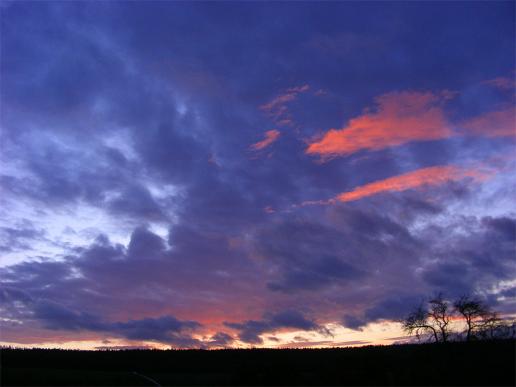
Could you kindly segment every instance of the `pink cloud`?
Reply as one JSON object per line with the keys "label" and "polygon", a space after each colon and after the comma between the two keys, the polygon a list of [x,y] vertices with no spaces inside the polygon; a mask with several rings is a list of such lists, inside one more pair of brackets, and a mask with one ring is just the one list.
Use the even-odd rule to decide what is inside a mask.
{"label": "pink cloud", "polygon": [[461,180],[466,178],[470,178],[476,181],[482,181],[486,179],[488,175],[475,169],[466,169],[453,166],[435,166],[416,170],[411,172],[370,183],[341,194],[336,197],[337,201],[346,202],[353,201],[384,192],[397,192],[429,186],[441,185],[447,182]]}
{"label": "pink cloud", "polygon": [[281,94],[272,99],[269,103],[259,106],[260,110],[264,111],[267,115],[271,117],[276,124],[282,126],[288,126],[292,125],[292,119],[289,113],[288,109],[287,104],[293,101],[297,98],[299,94],[304,93],[310,90],[310,86],[306,84],[300,86],[292,87],[287,89]]}
{"label": "pink cloud", "polygon": [[496,169],[490,168],[486,165],[480,164],[474,167],[465,168],[454,166],[438,166],[423,168],[403,174],[372,182],[342,193],[333,198],[325,200],[317,200],[305,201],[299,205],[293,205],[293,207],[319,205],[332,205],[338,202],[347,202],[359,200],[363,198],[387,192],[399,192],[414,189],[419,189],[442,185],[448,182],[455,181],[459,181],[468,178],[476,182],[480,182],[484,181],[496,173]]}
{"label": "pink cloud", "polygon": [[465,121],[460,124],[464,135],[473,135],[489,137],[495,137],[516,136],[516,111],[514,106],[510,106],[500,110],[488,112],[481,115]]}
{"label": "pink cloud", "polygon": [[281,133],[277,130],[270,130],[265,133],[265,137],[263,140],[258,142],[251,145],[250,148],[254,150],[261,150],[269,146],[273,143],[279,138],[280,134]]}
{"label": "pink cloud", "polygon": [[[348,156],[360,151],[375,151],[391,147],[399,146],[414,141],[425,141],[445,139],[455,136],[476,136],[493,137],[512,136],[516,135],[515,119],[516,113],[514,105],[509,105],[457,123],[451,122],[446,116],[442,105],[454,95],[446,90],[439,93],[403,91],[385,94],[375,98],[376,106],[374,110],[367,109],[360,115],[350,120],[345,127],[338,129],[330,129],[321,137],[310,142],[305,152],[312,155],[318,155],[324,160],[342,156]],[[504,78],[497,78],[488,82],[498,85],[507,85],[508,80]]]}
{"label": "pink cloud", "polygon": [[393,146],[398,146],[413,141],[433,140],[450,137],[453,133],[450,125],[446,118],[441,106],[444,101],[451,98],[452,94],[446,91],[436,94],[429,92],[417,92],[405,91],[386,94],[376,98],[377,107],[375,111],[365,110],[364,113],[355,118],[351,119],[345,127],[340,129],[330,129],[322,138],[310,143],[305,153],[321,155],[324,159],[340,156],[346,156],[362,150],[378,150]]}

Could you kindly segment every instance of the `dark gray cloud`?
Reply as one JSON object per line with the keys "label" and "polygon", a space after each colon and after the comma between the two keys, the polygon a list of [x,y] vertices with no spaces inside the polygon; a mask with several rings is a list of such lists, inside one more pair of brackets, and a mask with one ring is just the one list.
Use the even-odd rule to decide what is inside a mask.
{"label": "dark gray cloud", "polygon": [[272,282],[268,283],[269,290],[280,291],[311,290],[332,284],[332,282],[342,280],[358,280],[365,274],[352,266],[342,261],[335,257],[323,257],[311,264],[303,265],[297,268],[291,267],[285,274],[280,282]]}
{"label": "dark gray cloud", "polygon": [[234,338],[230,335],[226,333],[222,332],[217,332],[217,333],[210,337],[210,338],[207,344],[211,347],[230,347],[233,342],[234,342]]}
{"label": "dark gray cloud", "polygon": [[363,326],[367,325],[368,322],[364,319],[357,317],[353,315],[345,315],[342,320],[342,325],[347,328],[355,330],[362,330]]}
{"label": "dark gray cloud", "polygon": [[515,225],[515,219],[504,217],[496,218],[486,217],[479,220],[475,219],[468,219],[468,226],[474,228],[471,232],[465,235],[456,234],[455,238],[448,242],[445,249],[440,249],[437,253],[440,258],[437,262],[429,265],[422,275],[425,281],[437,287],[445,289],[453,295],[472,293],[479,289],[488,288],[488,284],[503,279],[509,280],[513,278],[516,272],[516,266],[514,260],[516,240]]}
{"label": "dark gray cloud", "polygon": [[[165,316],[157,318],[148,318],[137,320],[131,320],[124,322],[112,323],[109,330],[122,334],[124,337],[135,340],[154,340],[164,342],[180,343],[187,347],[196,341],[188,336],[181,336],[182,331],[189,331],[200,327],[200,324],[194,321],[181,321],[171,316]],[[184,345],[187,341],[191,341],[190,344]]]}
{"label": "dark gray cloud", "polygon": [[155,200],[149,190],[142,186],[128,186],[114,198],[108,201],[107,207],[116,214],[132,215],[140,219],[147,219],[150,221],[167,219],[161,207]]}
{"label": "dark gray cloud", "polygon": [[30,221],[25,219],[18,224],[8,227],[0,227],[0,251],[8,252],[18,250],[30,250],[35,241],[40,240],[45,238],[45,231],[37,228]]}
{"label": "dark gray cloud", "polygon": [[[352,329],[359,329],[368,324],[380,320],[396,320],[404,317],[430,294],[441,292],[452,298],[467,294],[481,294],[496,308],[502,307],[496,297],[506,295],[503,291],[496,295],[487,292],[491,285],[502,279],[511,280],[516,274],[516,265],[514,261],[515,250],[514,219],[506,217],[497,218],[487,217],[485,218],[469,218],[466,227],[470,231],[465,234],[451,228],[457,228],[457,224],[441,229],[438,238],[447,237],[446,243],[443,247],[442,239],[421,239],[422,256],[434,257],[430,260],[422,259],[420,263],[424,269],[412,272],[406,279],[405,287],[379,297],[373,306],[368,307],[360,314],[343,316],[343,325]],[[409,287],[413,290],[409,295],[405,290]],[[404,275],[400,271],[400,279]],[[511,294],[510,288],[507,294]]]}
{"label": "dark gray cloud", "polygon": [[343,206],[331,210],[326,222],[317,222],[307,217],[290,217],[276,224],[269,225],[258,233],[255,243],[257,251],[265,257],[277,268],[280,278],[269,283],[269,289],[279,291],[310,290],[319,289],[337,283],[354,283],[365,279],[381,259],[392,259],[391,264],[414,252],[419,243],[404,226],[387,217],[348,206]]}
{"label": "dark gray cloud", "polygon": [[[59,331],[90,331],[113,335],[131,340],[137,340],[156,341],[182,347],[200,346],[201,342],[191,337],[191,333],[202,326],[198,322],[186,320],[179,320],[172,316],[163,316],[156,318],[146,318],[121,322],[108,322],[100,316],[86,312],[76,311],[54,301],[43,299],[35,299],[20,290],[7,288],[0,289],[0,298],[2,309],[7,306],[7,312],[12,313],[13,309],[26,310],[25,319],[38,321],[44,328]],[[20,314],[10,317],[20,317]]]}
{"label": "dark gray cloud", "polygon": [[402,295],[396,296],[394,295],[384,299],[365,311],[364,316],[367,322],[372,322],[382,320],[398,320],[408,314],[414,307],[419,305],[424,298],[423,295],[410,294],[412,295]]}
{"label": "dark gray cloud", "polygon": [[263,342],[263,340],[260,336],[266,333],[273,332],[280,329],[295,329],[307,331],[314,330],[322,330],[323,328],[313,321],[308,319],[299,312],[292,310],[286,310],[275,313],[270,313],[264,316],[263,320],[250,320],[239,323],[226,322],[225,325],[228,327],[239,331],[238,337],[240,341],[252,344],[259,344]]}

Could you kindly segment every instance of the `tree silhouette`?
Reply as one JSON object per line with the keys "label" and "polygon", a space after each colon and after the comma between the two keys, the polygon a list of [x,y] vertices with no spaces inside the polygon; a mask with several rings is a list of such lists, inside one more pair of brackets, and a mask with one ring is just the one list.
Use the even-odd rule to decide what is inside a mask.
{"label": "tree silhouette", "polygon": [[492,331],[494,327],[498,324],[499,319],[495,313],[491,311],[489,306],[479,299],[468,296],[463,296],[454,302],[455,310],[463,317],[466,325],[466,340],[469,341],[474,338],[476,333],[480,330],[485,329]]}
{"label": "tree silhouette", "polygon": [[424,335],[436,342],[448,342],[451,337],[461,338],[451,330],[450,321],[462,319],[465,325],[465,339],[469,341],[476,339],[500,339],[516,337],[516,320],[503,319],[484,302],[479,298],[465,295],[454,301],[452,305],[440,293],[416,307],[406,318],[400,320],[403,330],[410,335],[414,333],[419,340]]}
{"label": "tree silhouette", "polygon": [[449,328],[449,324],[451,317],[450,310],[450,306],[447,300],[446,301],[441,293],[437,295],[429,301],[429,313],[428,311],[429,318],[432,324],[437,327],[440,335],[440,341],[447,342],[450,333]]}
{"label": "tree silhouette", "polygon": [[438,333],[435,327],[431,325],[428,319],[428,312],[424,306],[420,305],[419,307],[412,312],[402,321],[403,329],[409,334],[415,334],[418,339],[420,339],[422,335],[429,335],[436,341],[434,342],[439,342],[439,338]]}
{"label": "tree silhouette", "polygon": [[443,296],[441,292],[427,302],[420,305],[404,319],[401,322],[404,330],[409,334],[416,334],[417,338],[420,339],[422,335],[427,335],[436,342],[442,342],[444,343],[448,341],[450,334],[449,324],[451,319],[451,311],[449,302],[443,298]]}

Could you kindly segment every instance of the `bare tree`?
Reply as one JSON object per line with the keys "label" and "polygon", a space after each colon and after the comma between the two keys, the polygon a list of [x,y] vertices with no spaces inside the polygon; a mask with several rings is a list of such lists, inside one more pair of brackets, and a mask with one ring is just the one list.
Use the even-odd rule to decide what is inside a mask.
{"label": "bare tree", "polygon": [[463,296],[454,303],[455,310],[464,318],[466,326],[466,340],[469,341],[473,338],[476,332],[480,330],[488,330],[492,332],[494,327],[496,326],[499,320],[498,316],[490,310],[489,306],[479,299],[468,296]]}
{"label": "bare tree", "polygon": [[438,332],[434,326],[429,323],[428,316],[428,312],[426,308],[422,305],[421,305],[408,315],[405,319],[401,321],[403,328],[408,334],[415,334],[418,340],[424,335],[430,336],[435,342],[439,342]]}
{"label": "bare tree", "polygon": [[440,335],[440,341],[447,343],[450,332],[449,328],[449,324],[451,319],[450,306],[447,300],[445,300],[441,292],[429,301],[429,310],[428,314],[431,322],[438,330]]}
{"label": "bare tree", "polygon": [[480,339],[516,339],[516,320],[509,318],[503,318],[499,317],[498,313],[494,312],[490,312],[486,317],[484,317],[476,332],[477,337]]}
{"label": "bare tree", "polygon": [[430,339],[436,342],[449,342],[452,332],[450,325],[453,316],[457,316],[463,319],[466,327],[465,332],[467,341],[474,339],[495,339],[516,338],[516,320],[507,319],[503,319],[484,302],[481,299],[470,296],[464,296],[453,302],[453,306],[439,293],[413,310],[408,316],[400,321],[404,331],[410,334],[415,334],[418,339],[425,334]]}
{"label": "bare tree", "polygon": [[441,293],[440,293],[429,300],[426,305],[421,305],[408,315],[405,319],[401,321],[404,330],[410,334],[416,334],[419,340],[422,335],[429,335],[436,342],[447,342],[450,334],[449,325],[451,318],[450,307],[448,301],[445,300]]}
{"label": "bare tree", "polygon": [[506,333],[509,326],[503,322],[503,321],[496,312],[490,312],[483,316],[481,322],[475,328],[475,333],[477,333],[480,338],[489,339],[502,338],[506,336]]}

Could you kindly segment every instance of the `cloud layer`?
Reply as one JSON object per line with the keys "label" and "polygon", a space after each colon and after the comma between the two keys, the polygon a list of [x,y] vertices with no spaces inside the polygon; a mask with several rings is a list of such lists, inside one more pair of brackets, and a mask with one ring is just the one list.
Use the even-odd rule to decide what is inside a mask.
{"label": "cloud layer", "polygon": [[476,292],[503,313],[516,314],[514,250],[515,238],[514,78],[514,3],[503,3],[454,6],[340,3],[209,4],[193,3],[38,3],[10,2],[2,7],[0,75],[2,103],[0,169],[1,198],[0,213],[0,343],[95,347],[116,346],[196,347],[318,345],[371,342],[401,336],[388,322],[401,316],[426,295],[440,290],[451,296]]}

